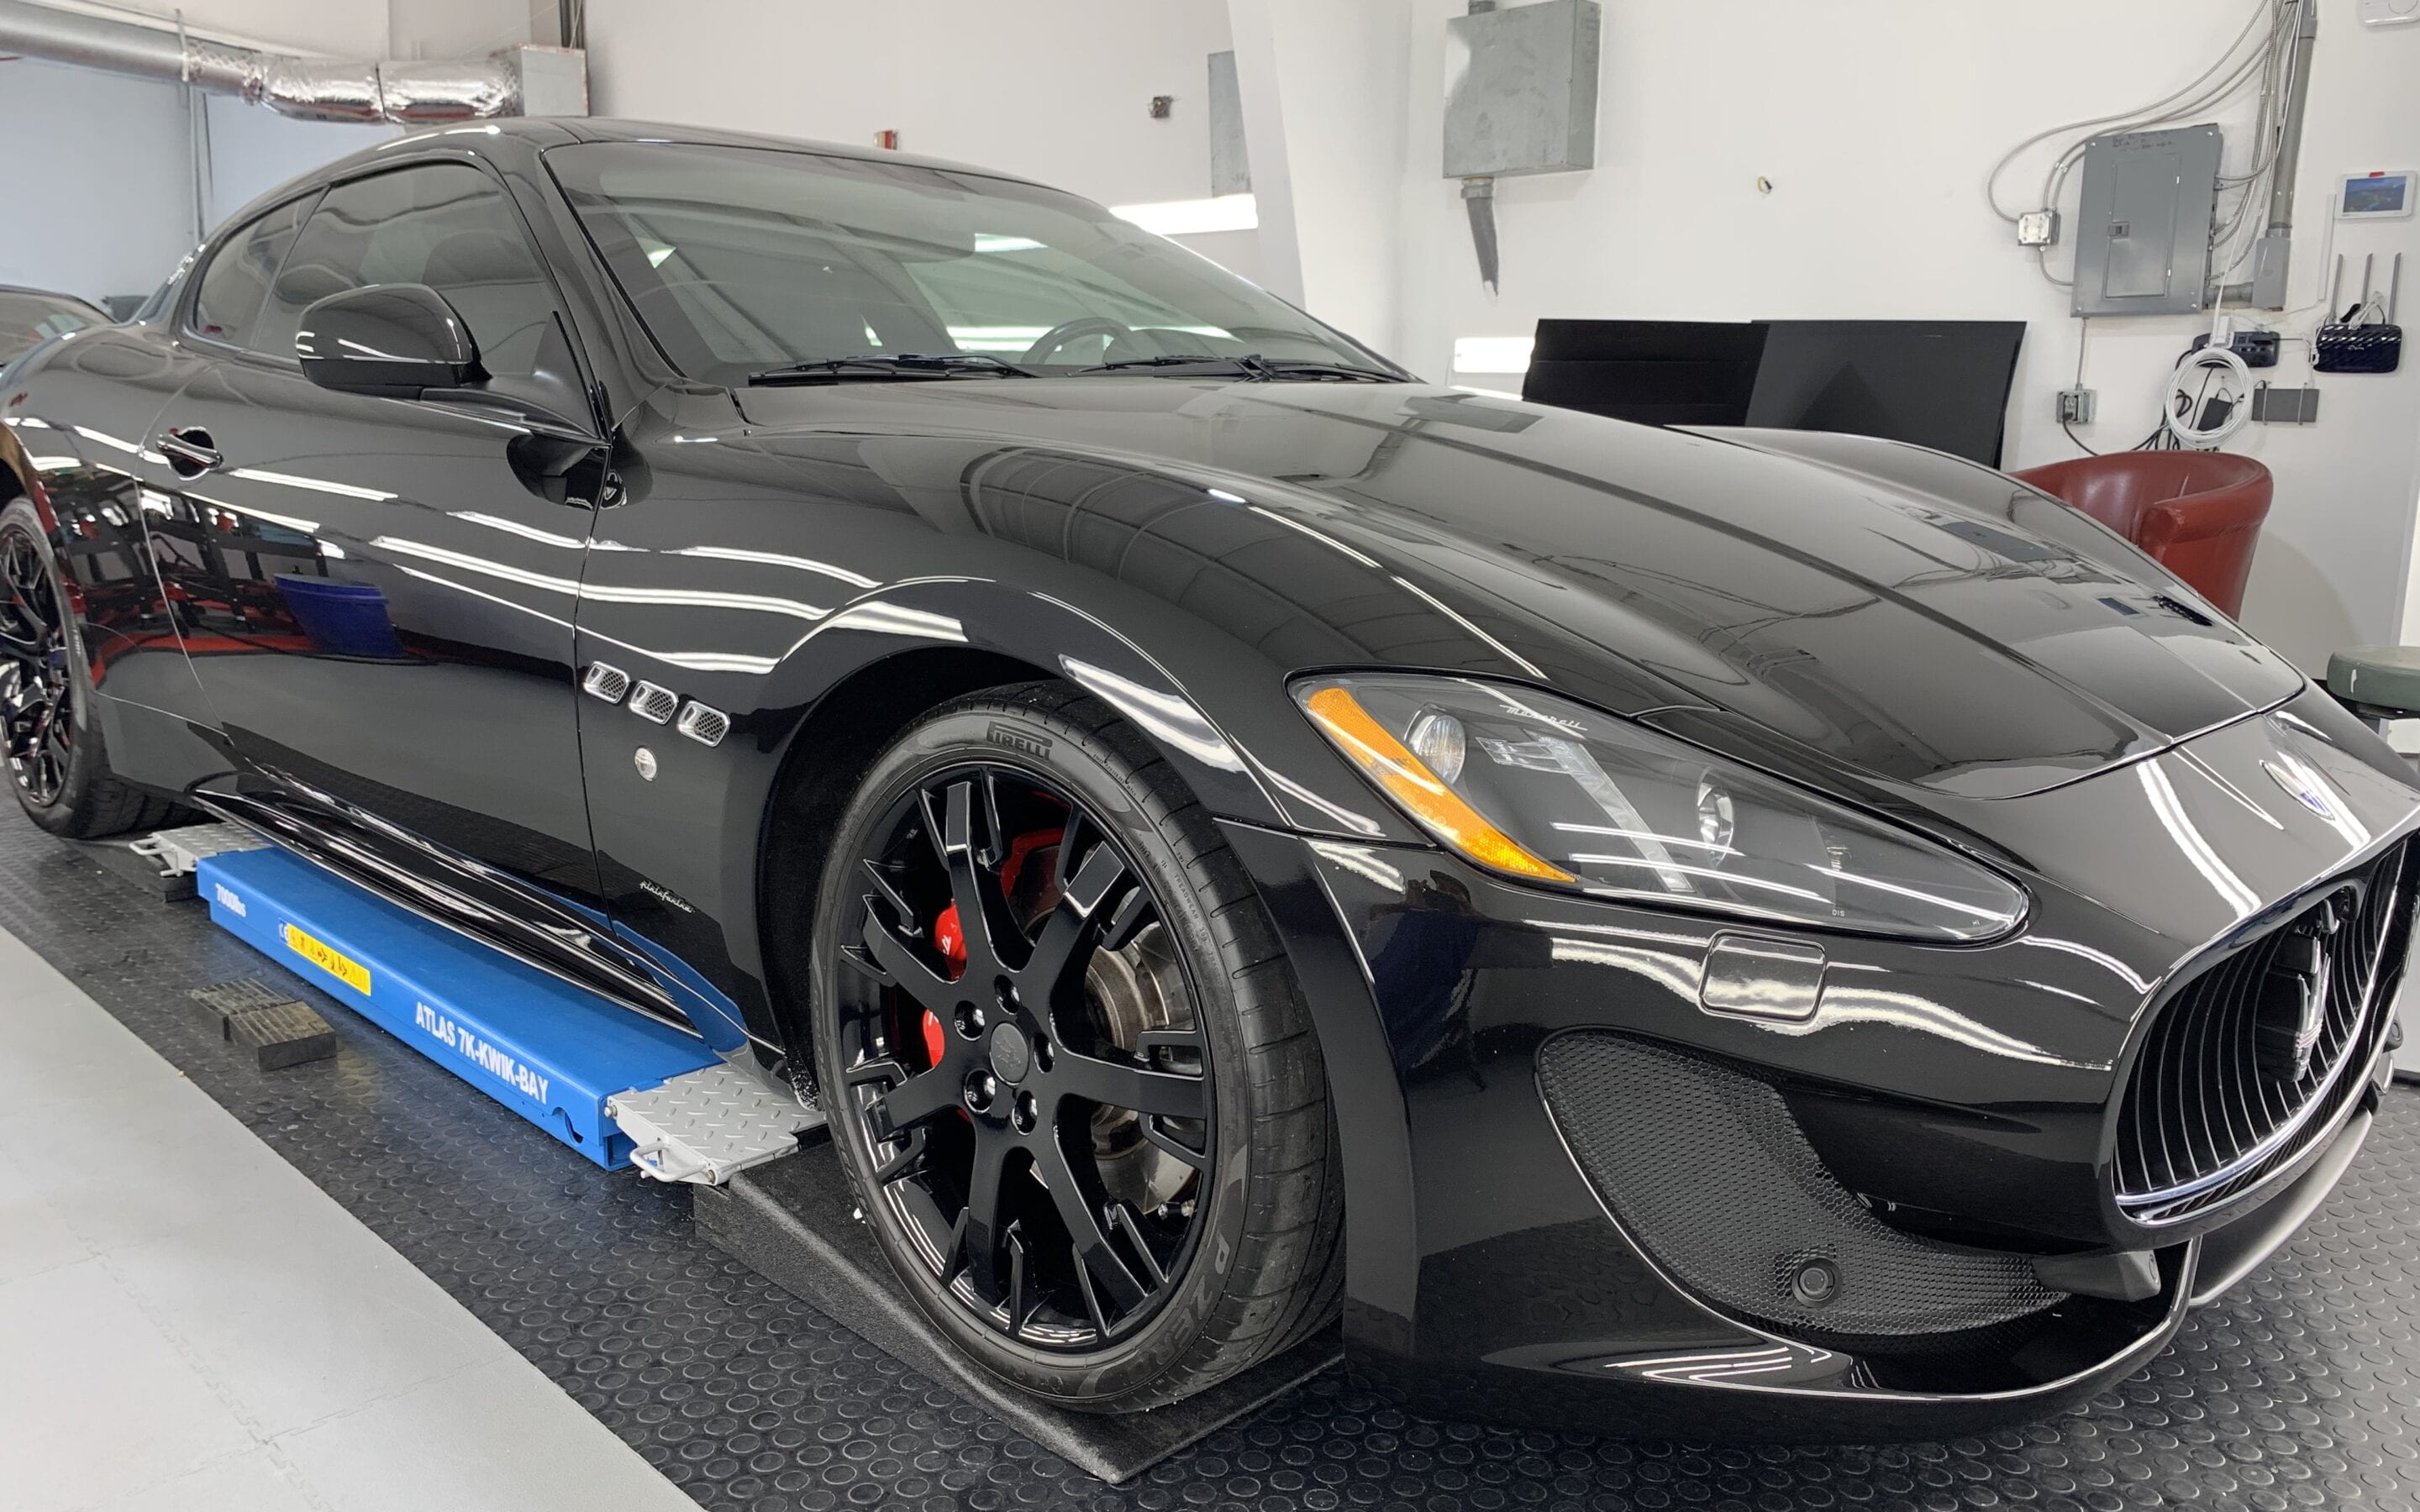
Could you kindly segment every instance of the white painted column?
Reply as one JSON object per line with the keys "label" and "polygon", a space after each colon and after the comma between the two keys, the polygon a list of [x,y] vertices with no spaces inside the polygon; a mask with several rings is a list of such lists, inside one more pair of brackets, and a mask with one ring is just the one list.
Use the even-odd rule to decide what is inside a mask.
{"label": "white painted column", "polygon": [[1401,185],[1409,154],[1439,150],[1435,144],[1406,144],[1409,32],[1414,13],[1408,0],[1230,0],[1230,15],[1261,236],[1262,281],[1268,288],[1382,351],[1393,352],[1400,333]]}

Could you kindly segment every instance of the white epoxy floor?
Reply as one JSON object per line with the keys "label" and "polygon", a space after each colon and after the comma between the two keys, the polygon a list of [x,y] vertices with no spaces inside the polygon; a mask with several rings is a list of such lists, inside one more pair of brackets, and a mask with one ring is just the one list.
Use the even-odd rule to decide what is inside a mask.
{"label": "white epoxy floor", "polygon": [[21,942],[0,932],[0,1507],[8,1512],[688,1512],[694,1504],[505,1344]]}

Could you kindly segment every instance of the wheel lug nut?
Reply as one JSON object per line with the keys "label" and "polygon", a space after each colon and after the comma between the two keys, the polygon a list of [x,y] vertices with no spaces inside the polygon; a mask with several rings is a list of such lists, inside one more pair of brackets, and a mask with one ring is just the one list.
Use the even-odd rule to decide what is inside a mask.
{"label": "wheel lug nut", "polygon": [[1035,1101],[1031,1093],[1021,1091],[1016,1097],[1011,1113],[1011,1120],[1019,1133],[1032,1133],[1038,1120],[1038,1112]]}

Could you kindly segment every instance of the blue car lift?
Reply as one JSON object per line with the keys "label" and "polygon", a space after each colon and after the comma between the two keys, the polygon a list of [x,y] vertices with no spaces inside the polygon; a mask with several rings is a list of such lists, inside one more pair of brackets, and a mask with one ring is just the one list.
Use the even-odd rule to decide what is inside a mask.
{"label": "blue car lift", "polygon": [[277,848],[256,848],[202,856],[194,862],[196,890],[221,926],[600,1166],[636,1165],[653,1178],[719,1183],[739,1169],[789,1153],[821,1118],[749,1068],[724,1062],[699,1038],[642,1016],[428,920]]}

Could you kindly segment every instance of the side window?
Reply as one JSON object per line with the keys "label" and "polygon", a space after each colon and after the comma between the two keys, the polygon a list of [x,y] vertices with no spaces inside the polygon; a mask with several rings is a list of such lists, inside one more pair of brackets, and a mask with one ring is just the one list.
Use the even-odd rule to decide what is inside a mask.
{"label": "side window", "polygon": [[[252,347],[255,323],[277,270],[292,243],[312,196],[304,195],[269,211],[226,238],[201,275],[190,326],[196,334],[231,345]],[[281,355],[292,357],[290,336]]]}
{"label": "side window", "polygon": [[345,289],[377,284],[420,283],[435,288],[452,302],[470,329],[489,375],[500,379],[559,379],[572,369],[556,320],[551,288],[504,195],[485,174],[465,164],[426,164],[338,185],[325,193],[278,276],[255,345],[289,353],[302,312],[314,301]]}

